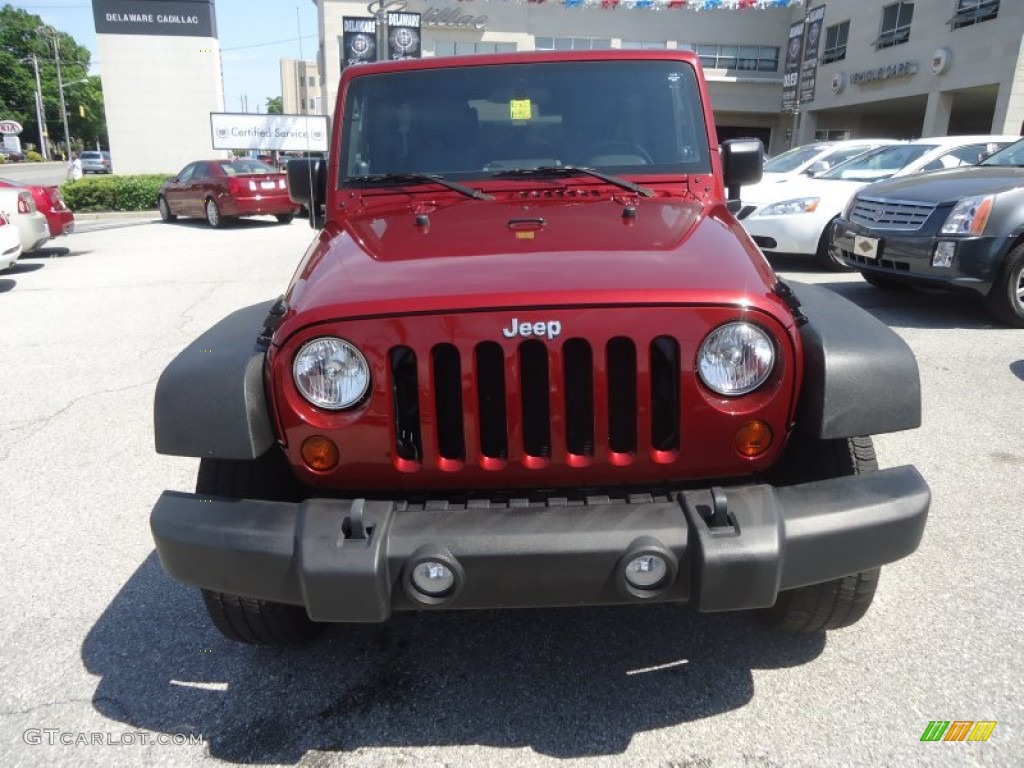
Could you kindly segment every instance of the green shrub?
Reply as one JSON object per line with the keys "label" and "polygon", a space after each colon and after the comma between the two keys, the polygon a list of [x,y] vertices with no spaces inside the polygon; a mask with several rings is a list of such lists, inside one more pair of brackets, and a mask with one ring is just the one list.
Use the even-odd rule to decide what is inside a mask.
{"label": "green shrub", "polygon": [[164,182],[171,177],[164,175],[132,175],[118,176],[108,176],[83,178],[77,181],[70,181],[61,185],[61,192],[68,207],[77,212],[118,211],[141,211],[156,209],[158,192]]}
{"label": "green shrub", "polygon": [[25,154],[27,161],[36,162],[42,162],[43,158],[41,154],[34,150],[28,150]]}

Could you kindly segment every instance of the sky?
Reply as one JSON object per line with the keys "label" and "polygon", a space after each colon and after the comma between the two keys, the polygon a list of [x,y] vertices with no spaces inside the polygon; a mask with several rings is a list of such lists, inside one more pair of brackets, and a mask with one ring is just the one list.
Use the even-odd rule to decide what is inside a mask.
{"label": "sky", "polygon": [[[284,58],[316,60],[318,41],[316,5],[310,0],[215,0],[218,37],[221,48],[226,111],[243,111],[243,103],[247,103],[249,112],[266,112],[266,99],[281,95],[279,60]],[[92,74],[102,74],[102,62],[99,58],[90,0],[0,0],[42,18],[45,22],[70,35],[92,52]]]}

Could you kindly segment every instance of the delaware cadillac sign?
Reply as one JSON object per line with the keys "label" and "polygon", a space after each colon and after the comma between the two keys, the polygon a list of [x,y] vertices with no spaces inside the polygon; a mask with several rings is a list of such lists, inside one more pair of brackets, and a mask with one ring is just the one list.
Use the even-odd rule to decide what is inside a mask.
{"label": "delaware cadillac sign", "polygon": [[214,0],[93,0],[93,9],[95,29],[98,34],[216,37]]}
{"label": "delaware cadillac sign", "polygon": [[327,116],[247,114],[235,113],[211,113],[212,149],[264,150],[326,152],[328,147]]}

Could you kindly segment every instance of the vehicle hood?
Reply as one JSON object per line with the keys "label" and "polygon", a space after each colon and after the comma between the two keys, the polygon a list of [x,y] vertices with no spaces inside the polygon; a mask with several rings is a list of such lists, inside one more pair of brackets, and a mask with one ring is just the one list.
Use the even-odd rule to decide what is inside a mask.
{"label": "vehicle hood", "polygon": [[1011,167],[983,166],[951,169],[887,180],[873,184],[863,192],[866,196],[935,203],[954,202],[964,197],[999,193],[1024,187],[1024,169]]}
{"label": "vehicle hood", "polygon": [[768,185],[751,188],[752,194],[748,196],[746,188],[740,192],[743,203],[762,207],[775,203],[807,197],[820,197],[823,205],[837,203],[841,206],[857,191],[867,185],[863,182],[799,177]]}
{"label": "vehicle hood", "polygon": [[[298,269],[285,297],[289,308],[282,325],[282,338],[301,325],[347,317],[536,306],[674,303],[746,304],[780,308],[771,288],[775,280],[768,265],[741,228],[723,208],[672,197],[630,200],[636,218],[624,217],[625,202],[614,199],[541,202],[468,200],[432,205],[410,203],[348,216],[342,224],[329,224],[314,241]],[[427,217],[428,225],[416,225],[417,216]]]}

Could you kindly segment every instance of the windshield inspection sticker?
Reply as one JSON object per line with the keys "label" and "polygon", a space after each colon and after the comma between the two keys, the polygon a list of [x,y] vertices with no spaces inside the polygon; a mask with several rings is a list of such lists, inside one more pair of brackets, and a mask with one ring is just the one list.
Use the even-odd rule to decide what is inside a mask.
{"label": "windshield inspection sticker", "polygon": [[510,116],[512,120],[530,120],[532,117],[532,102],[528,99],[512,99],[510,102]]}

